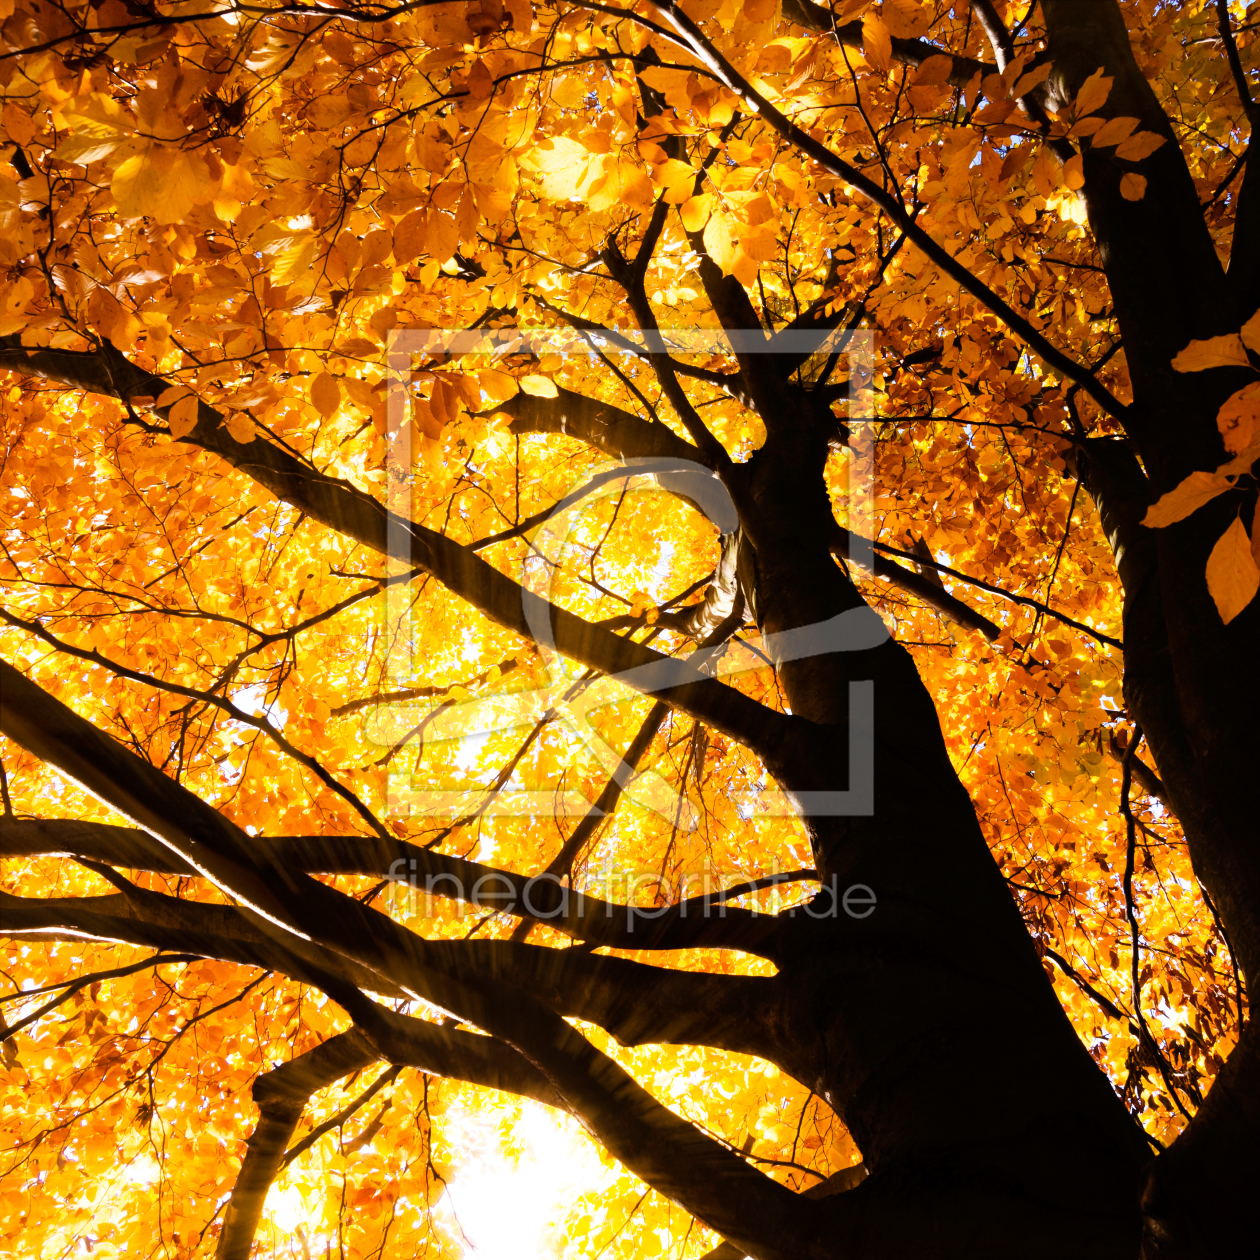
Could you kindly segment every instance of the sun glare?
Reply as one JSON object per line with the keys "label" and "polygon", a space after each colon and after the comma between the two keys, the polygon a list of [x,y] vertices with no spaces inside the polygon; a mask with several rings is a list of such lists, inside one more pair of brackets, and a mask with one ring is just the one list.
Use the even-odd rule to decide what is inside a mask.
{"label": "sun glare", "polygon": [[443,1205],[451,1213],[468,1245],[468,1254],[478,1260],[551,1260],[564,1252],[557,1230],[578,1195],[597,1184],[606,1174],[595,1147],[576,1123],[532,1102],[525,1102],[508,1147],[503,1143],[500,1129],[487,1117],[453,1109],[443,1118],[450,1129],[451,1146],[460,1153]]}

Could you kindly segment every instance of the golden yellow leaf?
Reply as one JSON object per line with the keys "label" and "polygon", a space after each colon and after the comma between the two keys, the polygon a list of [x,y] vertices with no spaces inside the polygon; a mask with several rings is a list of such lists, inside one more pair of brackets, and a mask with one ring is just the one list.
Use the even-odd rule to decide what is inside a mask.
{"label": "golden yellow leaf", "polygon": [[1128,172],[1122,178],[1120,184],[1120,191],[1123,198],[1130,201],[1140,201],[1145,195],[1148,181],[1146,177],[1133,172]]}
{"label": "golden yellow leaf", "polygon": [[208,169],[201,159],[184,151],[157,145],[151,145],[121,163],[114,172],[111,189],[120,214],[127,218],[149,217],[161,225],[182,222],[199,200],[209,200],[218,187],[210,178]]}
{"label": "golden yellow leaf", "polygon": [[178,440],[191,433],[197,424],[199,407],[199,399],[194,394],[185,394],[171,405],[167,414],[167,421],[172,437]]}
{"label": "golden yellow leaf", "polygon": [[602,162],[604,173],[590,182],[586,198],[589,209],[596,212],[619,206],[640,210],[649,208],[653,200],[652,184],[646,172],[633,163],[619,161],[614,155],[606,155],[596,160]]}
{"label": "golden yellow leaf", "polygon": [[1222,435],[1227,450],[1236,454],[1245,450],[1260,440],[1260,381],[1256,381],[1234,393],[1222,406],[1217,417],[1217,426]]}
{"label": "golden yellow leaf", "polygon": [[352,106],[345,97],[335,94],[328,94],[315,99],[307,109],[307,118],[313,125],[322,129],[329,129],[338,127],[348,119],[352,111]]}
{"label": "golden yellow leaf", "polygon": [[322,372],[311,381],[310,388],[311,403],[321,415],[328,417],[336,411],[340,401],[341,394],[340,387],[336,379],[328,373]]}
{"label": "golden yellow leaf", "polygon": [[750,23],[763,23],[772,20],[776,15],[779,0],[745,0],[742,9],[743,16]]}
{"label": "golden yellow leaf", "polygon": [[1063,170],[1064,182],[1068,188],[1074,191],[1080,189],[1085,181],[1083,170],[1083,158],[1078,154],[1069,159],[1064,165]]}
{"label": "golden yellow leaf", "polygon": [[700,231],[708,221],[713,208],[713,194],[701,194],[690,198],[680,206],[680,213],[685,229],[692,233]]}
{"label": "golden yellow leaf", "polygon": [[537,397],[552,398],[558,397],[558,388],[549,377],[539,374],[531,374],[520,378],[519,383],[523,392]]}
{"label": "golden yellow leaf", "polygon": [[1230,488],[1231,483],[1218,472],[1208,472],[1196,470],[1149,508],[1141,523],[1150,528],[1165,527],[1186,518],[1199,508]]}
{"label": "golden yellow leaf", "polygon": [[1206,567],[1206,576],[1208,588],[1223,622],[1228,625],[1252,600],[1260,587],[1260,572],[1252,553],[1252,544],[1240,517],[1236,517],[1212,549]]}
{"label": "golden yellow leaf", "polygon": [[653,184],[665,189],[665,200],[675,204],[680,204],[690,198],[695,184],[696,171],[689,163],[671,158],[653,167],[651,173],[651,180]]}
{"label": "golden yellow leaf", "polygon": [[458,205],[455,220],[460,241],[471,246],[477,239],[477,228],[480,222],[480,218],[471,188],[466,187]]}
{"label": "golden yellow leaf", "polygon": [[1234,333],[1201,340],[1193,340],[1172,361],[1173,370],[1184,373],[1228,366],[1248,366],[1248,360],[1245,346],[1239,334]]}
{"label": "golden yellow leaf", "polygon": [[865,59],[874,67],[883,72],[887,72],[891,64],[891,35],[888,27],[881,17],[871,11],[862,16],[863,37],[862,48]]}
{"label": "golden yellow leaf", "polygon": [[302,233],[276,254],[270,277],[274,284],[288,284],[306,273],[314,260],[318,243],[317,239],[313,233]]}
{"label": "golden yellow leaf", "polygon": [[733,234],[731,220],[725,212],[720,211],[713,214],[704,228],[703,241],[705,249],[712,261],[726,274],[730,274],[735,261],[736,241]]}
{"label": "golden yellow leaf", "polygon": [[553,200],[569,200],[578,197],[588,178],[590,155],[583,145],[565,136],[558,136],[537,146],[530,153],[526,163],[541,174],[541,190],[544,196]]}

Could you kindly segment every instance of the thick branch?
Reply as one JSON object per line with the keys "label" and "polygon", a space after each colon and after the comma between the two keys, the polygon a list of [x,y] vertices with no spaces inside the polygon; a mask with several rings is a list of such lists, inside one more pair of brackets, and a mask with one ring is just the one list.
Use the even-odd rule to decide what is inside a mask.
{"label": "thick branch", "polygon": [[256,1078],[251,1092],[261,1114],[248,1143],[227,1210],[215,1255],[217,1260],[248,1260],[269,1188],[282,1165],[284,1153],[310,1097],[342,1077],[368,1066],[378,1058],[376,1051],[357,1030],[335,1036],[310,1051]]}
{"label": "thick branch", "polygon": [[[250,837],[252,849],[263,866],[312,874],[353,874],[390,879],[421,893],[463,901],[480,908],[508,913],[524,913],[591,946],[643,950],[667,950],[699,947],[736,949],[773,959],[779,957],[785,925],[775,917],[729,906],[718,917],[697,913],[697,906],[643,907],[609,902],[561,888],[553,877],[533,878],[406,843],[365,836],[301,837]],[[0,816],[0,856],[68,855],[85,857],[119,867],[188,876],[201,872],[147,832],[73,820],[20,820]]]}
{"label": "thick branch", "polygon": [[752,87],[713,45],[674,0],[655,0],[655,5],[677,33],[676,42],[698,58],[710,72],[787,141],[827,171],[840,178],[889,215],[893,223],[944,274],[949,276],[1018,335],[1047,365],[1076,383],[1108,413],[1122,418],[1126,408],[1088,370],[1057,349],[988,286],[956,260],[917,223],[899,199],[802,130]]}
{"label": "thick branch", "polygon": [[548,399],[522,393],[495,408],[511,417],[510,430],[517,434],[536,432],[571,436],[616,459],[651,458],[670,458],[708,464],[703,453],[662,424],[643,419],[608,403],[585,397],[558,386],[558,398]]}
{"label": "thick branch", "polygon": [[[893,59],[912,68],[916,68],[929,58],[942,55],[951,57],[953,64],[948,81],[955,87],[965,87],[977,73],[983,76],[994,72],[995,66],[969,57],[954,55],[946,49],[923,40],[892,37],[891,44]],[[808,30],[819,32],[832,32],[840,43],[856,49],[863,49],[863,26],[860,19],[836,27],[834,16],[830,10],[810,0],[785,0],[782,9],[784,17]]]}
{"label": "thick branch", "polygon": [[[551,637],[558,651],[606,674],[621,676],[627,684],[682,709],[762,755],[771,757],[791,725],[783,716],[684,664],[591,624],[529,592],[468,549],[430,529],[390,514],[382,504],[350,483],[327,476],[260,437],[244,445],[233,438],[214,409],[202,403],[196,427],[182,440],[216,453],[277,496],[314,519],[385,555],[400,546],[406,554],[398,556],[433,576],[492,620],[530,640]],[[160,395],[167,382],[141,371],[106,344],[99,352],[29,351],[8,345],[14,338],[0,339],[0,366],[119,398]],[[683,444],[695,463],[696,449]]]}

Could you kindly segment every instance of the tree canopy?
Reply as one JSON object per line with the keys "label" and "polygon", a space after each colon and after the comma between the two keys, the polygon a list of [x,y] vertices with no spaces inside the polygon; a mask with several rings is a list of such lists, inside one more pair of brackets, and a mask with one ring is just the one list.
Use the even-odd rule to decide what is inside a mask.
{"label": "tree canopy", "polygon": [[577,1258],[1232,1257],[1253,1256],[1260,1048],[1245,997],[1260,968],[1260,862],[1254,808],[1260,567],[1260,168],[1248,162],[1260,7],[1237,0],[460,0],[0,0],[0,936],[0,1233],[12,1254],[181,1257],[461,1255],[470,1247],[446,1191],[482,1142],[517,1161],[528,1125],[566,1124],[581,1173],[548,1229],[545,1253]]}

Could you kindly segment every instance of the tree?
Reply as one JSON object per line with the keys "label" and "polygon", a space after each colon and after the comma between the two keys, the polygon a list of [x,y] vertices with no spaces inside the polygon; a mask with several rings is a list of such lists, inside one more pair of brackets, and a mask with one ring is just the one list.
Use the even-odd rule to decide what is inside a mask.
{"label": "tree", "polygon": [[621,1171],[560,1232],[575,1253],[789,1257],[1236,1257],[1255,1254],[1246,1187],[1259,1183],[1260,1053],[1243,986],[1260,968],[1260,867],[1253,816],[1260,330],[1260,173],[1248,161],[1255,20],[1238,0],[890,0],[606,3],[11,3],[3,22],[4,487],[2,648],[5,1234],[17,1252],[247,1256],[282,1248],[268,1189],[300,1195],[298,1245],[354,1257],[461,1247],[436,1212],[460,1107],[511,1123],[523,1098],[573,1116]]}

